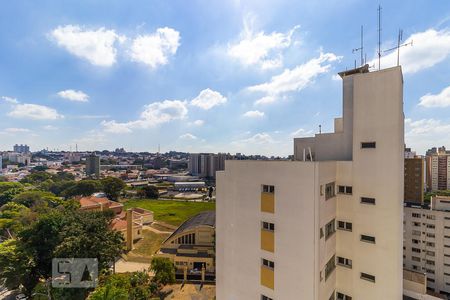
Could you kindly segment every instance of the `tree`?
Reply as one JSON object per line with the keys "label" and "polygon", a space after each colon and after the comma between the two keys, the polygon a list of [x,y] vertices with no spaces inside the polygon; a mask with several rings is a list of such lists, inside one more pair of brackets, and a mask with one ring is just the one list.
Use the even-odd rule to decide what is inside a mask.
{"label": "tree", "polygon": [[158,199],[159,195],[158,188],[154,186],[150,185],[149,186],[145,186],[138,190],[137,195],[141,198]]}
{"label": "tree", "polygon": [[68,198],[76,196],[89,196],[96,192],[100,191],[102,187],[100,182],[96,180],[83,180],[75,183],[71,186],[70,186],[60,193],[60,194],[66,198]]}
{"label": "tree", "polygon": [[103,191],[110,200],[116,200],[119,198],[120,192],[124,189],[126,185],[125,184],[121,179],[113,177],[106,177],[101,180],[101,183],[103,187]]}
{"label": "tree", "polygon": [[105,285],[107,286],[102,286],[97,288],[96,290],[89,295],[88,299],[91,300],[128,300],[128,291],[123,288],[118,287],[111,285]]}
{"label": "tree", "polygon": [[[51,271],[52,259],[57,257],[92,258],[97,258],[99,262],[99,272],[106,272],[109,268],[109,264],[122,254],[123,240],[122,234],[109,228],[112,214],[108,212],[93,212],[65,209],[67,210],[54,210],[49,213],[39,216],[38,220],[20,232],[18,236],[23,248],[27,250],[32,256],[34,261],[34,265],[30,276],[35,276],[29,280],[36,283],[40,279],[47,279],[51,277]],[[34,286],[31,286],[26,290],[31,291]]]}
{"label": "tree", "polygon": [[4,280],[4,285],[10,289],[17,289],[21,284],[26,288],[32,288],[37,282],[36,277],[32,273],[34,263],[32,258],[16,239],[10,239],[0,244],[0,279]]}
{"label": "tree", "polygon": [[54,193],[35,190],[30,191],[25,191],[15,196],[13,200],[15,203],[22,204],[27,207],[30,208],[34,206],[46,206],[54,208],[61,204],[62,204],[62,200],[58,197],[53,194]]}
{"label": "tree", "polygon": [[38,184],[43,182],[49,179],[52,179],[52,175],[51,174],[44,171],[37,171],[30,174],[23,178],[20,182],[23,183]]}
{"label": "tree", "polygon": [[30,224],[29,216],[30,214],[30,209],[23,205],[12,202],[10,202],[0,207],[0,234],[9,238],[15,235],[22,230],[25,226]]}
{"label": "tree", "polygon": [[175,267],[171,261],[168,258],[156,257],[152,259],[150,269],[155,274],[152,280],[161,285],[163,285],[175,283]]}

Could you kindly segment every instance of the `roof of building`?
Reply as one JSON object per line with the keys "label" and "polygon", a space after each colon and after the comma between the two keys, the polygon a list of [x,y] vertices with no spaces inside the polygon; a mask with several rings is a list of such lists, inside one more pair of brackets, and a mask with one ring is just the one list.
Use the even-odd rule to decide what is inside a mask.
{"label": "roof of building", "polygon": [[166,240],[166,241],[170,239],[172,237],[181,233],[199,226],[206,226],[215,227],[215,211],[204,211],[194,216],[186,221],[177,228]]}
{"label": "roof of building", "polygon": [[352,74],[368,73],[369,71],[369,65],[367,64],[364,65],[350,70],[343,71],[338,73],[341,78],[344,78],[345,76],[354,75]]}
{"label": "roof of building", "polygon": [[111,209],[121,207],[123,207],[123,204],[113,201],[110,200],[104,197],[99,197],[91,196],[89,197],[83,197],[79,199],[79,202],[82,210],[83,209],[93,207],[99,207],[103,205],[105,208],[109,208]]}

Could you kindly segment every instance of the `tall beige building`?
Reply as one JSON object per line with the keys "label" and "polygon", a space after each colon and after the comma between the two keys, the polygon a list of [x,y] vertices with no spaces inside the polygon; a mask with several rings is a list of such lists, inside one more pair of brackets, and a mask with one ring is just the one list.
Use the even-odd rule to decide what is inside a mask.
{"label": "tall beige building", "polygon": [[428,153],[426,157],[427,171],[427,189],[431,191],[444,190],[450,189],[450,155],[445,149],[445,147],[441,147],[434,153]]}
{"label": "tall beige building", "polygon": [[403,83],[401,68],[397,67],[369,73],[367,66],[340,73],[343,80],[343,117],[334,120],[334,133],[317,134],[313,137],[294,139],[294,161],[227,161],[225,171],[217,173],[216,243],[217,255],[217,300],[262,299],[288,300],[295,299],[322,300],[337,299],[402,299],[402,239],[404,148]]}

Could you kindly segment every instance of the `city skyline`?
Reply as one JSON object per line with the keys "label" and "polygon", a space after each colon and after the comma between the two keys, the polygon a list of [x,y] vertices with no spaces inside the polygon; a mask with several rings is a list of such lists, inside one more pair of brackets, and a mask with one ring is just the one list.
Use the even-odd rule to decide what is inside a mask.
{"label": "city skyline", "polygon": [[[124,1],[98,1],[94,4],[87,1],[68,5],[49,0],[39,4],[21,2],[7,3],[0,13],[0,66],[0,149],[9,149],[15,144],[29,144],[34,151],[44,148],[74,150],[77,143],[80,150],[99,150],[123,147],[130,151],[156,151],[161,143],[161,153],[171,150],[191,152],[222,152],[287,156],[292,153],[292,138],[318,134],[320,124],[323,132],[332,132],[332,118],[342,115],[340,99],[342,84],[336,73],[353,67],[356,59],[359,65],[359,53],[351,53],[360,43],[360,26],[364,24],[364,38],[368,64],[374,65],[377,48],[377,3],[304,1],[250,2],[230,1],[226,3],[177,2],[169,4],[162,1],[128,3]],[[450,4],[444,0],[432,6],[425,1],[416,2],[413,6],[404,1],[397,3],[382,1],[382,50],[396,46],[398,28],[403,28],[403,43],[413,42],[413,46],[401,47],[400,57],[405,83],[405,142],[421,155],[432,146],[450,145],[450,87],[447,79],[450,74],[450,14]],[[396,51],[386,53],[381,62],[381,68],[395,66],[397,55]]]}

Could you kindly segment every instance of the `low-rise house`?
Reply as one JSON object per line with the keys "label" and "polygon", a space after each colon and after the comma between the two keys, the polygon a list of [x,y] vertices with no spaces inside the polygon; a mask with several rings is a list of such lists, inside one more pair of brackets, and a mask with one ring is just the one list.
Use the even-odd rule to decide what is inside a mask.
{"label": "low-rise house", "polygon": [[[112,201],[104,197],[89,196],[91,197],[83,197],[79,199],[80,207],[81,210],[94,211],[102,211],[106,209],[111,209],[116,213],[116,217],[112,220],[110,225],[112,229],[122,232],[124,239],[127,244],[127,249],[131,250],[133,246],[134,242],[142,238],[142,232],[144,224],[149,224],[153,222],[153,212],[142,208],[132,208],[125,211],[123,209],[123,204],[118,202]],[[97,195],[101,195],[99,192]]]}

